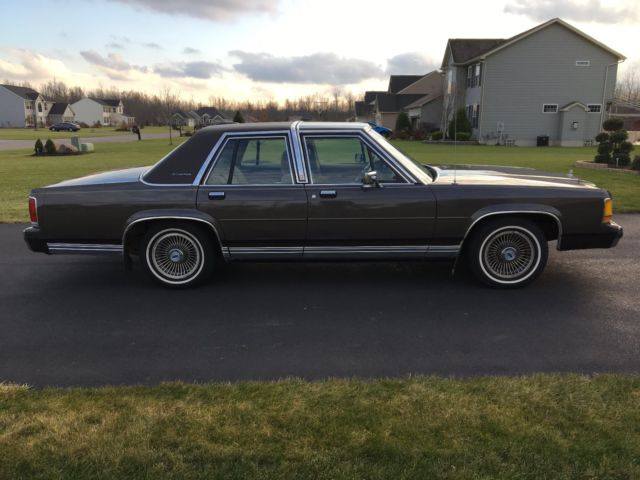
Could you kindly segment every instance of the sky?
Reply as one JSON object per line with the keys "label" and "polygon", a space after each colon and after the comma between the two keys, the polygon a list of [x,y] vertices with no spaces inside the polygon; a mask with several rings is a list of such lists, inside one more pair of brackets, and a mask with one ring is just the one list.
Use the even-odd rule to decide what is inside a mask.
{"label": "sky", "polygon": [[83,88],[108,87],[159,94],[167,88],[184,98],[206,103],[212,96],[239,100],[280,100],[317,93],[351,92],[357,95],[367,90],[386,90],[389,74],[423,74],[439,67],[448,38],[507,38],[557,16],[627,57],[620,71],[631,68],[640,69],[640,0],[449,0],[445,2],[426,0],[187,0],[31,0],[27,2],[0,0],[5,5],[0,21],[0,81],[30,82],[34,87],[54,78]]}

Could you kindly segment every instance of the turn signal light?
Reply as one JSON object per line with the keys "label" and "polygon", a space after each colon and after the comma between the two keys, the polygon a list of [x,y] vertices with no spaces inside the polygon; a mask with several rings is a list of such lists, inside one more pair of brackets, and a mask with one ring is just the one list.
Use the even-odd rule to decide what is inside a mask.
{"label": "turn signal light", "polygon": [[607,224],[611,223],[612,219],[613,211],[613,203],[611,198],[607,198],[604,200],[603,219],[603,223],[607,223]]}
{"label": "turn signal light", "polygon": [[31,223],[35,225],[38,224],[37,202],[36,198],[34,197],[29,197],[29,211],[30,219]]}

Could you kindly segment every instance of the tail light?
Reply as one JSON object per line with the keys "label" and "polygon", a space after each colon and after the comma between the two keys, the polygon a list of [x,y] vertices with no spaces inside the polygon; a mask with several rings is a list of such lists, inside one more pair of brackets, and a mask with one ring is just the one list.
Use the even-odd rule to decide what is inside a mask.
{"label": "tail light", "polygon": [[603,223],[607,223],[607,224],[611,223],[613,212],[613,206],[612,199],[607,197],[604,201],[603,216],[603,220],[602,218]]}
{"label": "tail light", "polygon": [[37,225],[38,223],[37,201],[35,197],[29,197],[29,210],[30,220],[32,224]]}

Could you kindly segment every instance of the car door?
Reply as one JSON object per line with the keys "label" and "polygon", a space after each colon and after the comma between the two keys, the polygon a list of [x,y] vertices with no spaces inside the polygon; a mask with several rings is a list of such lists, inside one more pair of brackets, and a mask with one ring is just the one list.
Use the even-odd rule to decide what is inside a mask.
{"label": "car door", "polygon": [[221,227],[226,251],[233,259],[248,259],[290,257],[302,256],[307,220],[307,200],[304,186],[295,183],[292,171],[292,150],[288,135],[247,135],[243,136],[230,136],[220,148],[210,170],[198,190],[197,205],[199,209],[211,215]]}
{"label": "car door", "polygon": [[[429,186],[417,182],[398,169],[389,158],[362,135],[308,134],[301,136],[311,182],[305,186],[310,207],[304,256],[328,256],[419,257],[425,255],[435,226],[436,204],[435,198]],[[379,185],[371,186],[362,183],[365,172],[376,171]]]}

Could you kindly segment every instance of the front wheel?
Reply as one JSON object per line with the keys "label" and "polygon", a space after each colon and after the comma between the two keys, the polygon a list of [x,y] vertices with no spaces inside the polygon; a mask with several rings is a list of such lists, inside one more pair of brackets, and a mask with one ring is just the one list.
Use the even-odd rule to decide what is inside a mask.
{"label": "front wheel", "polygon": [[548,256],[547,239],[539,227],[533,222],[523,219],[501,219],[486,223],[473,233],[467,253],[471,268],[477,278],[489,286],[503,288],[516,288],[524,286],[531,282],[544,270]]}
{"label": "front wheel", "polygon": [[146,270],[157,281],[163,285],[174,288],[185,288],[200,284],[210,276],[214,262],[214,254],[211,242],[207,235],[197,226],[186,224],[182,225],[159,225],[151,228],[142,238],[141,249],[141,258]]}

